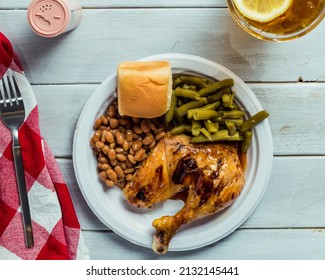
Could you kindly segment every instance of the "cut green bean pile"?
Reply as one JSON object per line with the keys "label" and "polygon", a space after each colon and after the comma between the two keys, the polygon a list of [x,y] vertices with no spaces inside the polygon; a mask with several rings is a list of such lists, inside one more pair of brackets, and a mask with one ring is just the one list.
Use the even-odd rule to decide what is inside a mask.
{"label": "cut green bean pile", "polygon": [[241,152],[246,153],[251,143],[253,133],[252,129],[259,123],[268,117],[269,113],[265,110],[259,112],[247,119],[246,120],[244,110],[240,108],[235,101],[234,79],[226,79],[218,81],[213,81],[209,79],[196,76],[186,75],[178,75],[173,77],[173,90],[171,102],[171,106],[165,116],[166,123],[171,127],[171,134],[186,134],[191,136],[191,143],[199,143],[225,141],[237,141],[241,143]]}

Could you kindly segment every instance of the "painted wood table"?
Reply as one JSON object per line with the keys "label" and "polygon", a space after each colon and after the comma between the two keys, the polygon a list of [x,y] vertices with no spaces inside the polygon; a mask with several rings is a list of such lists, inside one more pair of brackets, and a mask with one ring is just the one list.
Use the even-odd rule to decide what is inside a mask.
{"label": "painted wood table", "polygon": [[[0,0],[0,29],[11,41],[23,61],[27,76],[35,92],[40,112],[41,131],[56,157],[70,190],[72,197],[92,259],[325,259],[325,253],[325,42],[325,21],[306,36],[291,42],[275,43],[261,41],[243,32],[232,19],[224,0],[161,0],[153,1],[109,0],[83,0],[83,20],[74,31],[55,38],[47,39],[34,34],[27,24],[26,11],[29,1],[17,0]],[[269,120],[273,137],[274,155],[272,172],[265,194],[253,214],[234,232],[220,241],[196,250],[180,252],[170,252],[162,257],[155,254],[149,249],[135,245],[117,235],[98,220],[85,201],[77,184],[72,161],[73,136],[79,116],[86,102],[98,85],[116,69],[118,63],[125,60],[133,60],[159,53],[182,53],[200,56],[225,66],[245,81],[254,92],[264,108],[270,112]]]}

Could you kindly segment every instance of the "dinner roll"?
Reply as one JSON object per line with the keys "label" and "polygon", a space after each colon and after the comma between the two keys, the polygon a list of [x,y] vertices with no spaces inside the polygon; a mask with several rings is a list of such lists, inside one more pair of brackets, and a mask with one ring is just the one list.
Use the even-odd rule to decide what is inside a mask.
{"label": "dinner roll", "polygon": [[123,62],[118,65],[117,75],[118,79],[117,87],[118,103],[118,108],[119,114],[138,118],[153,118],[161,116],[166,113],[169,108],[170,104],[172,89],[172,73],[170,64],[166,61],[154,61],[144,62],[134,61],[132,62]]}

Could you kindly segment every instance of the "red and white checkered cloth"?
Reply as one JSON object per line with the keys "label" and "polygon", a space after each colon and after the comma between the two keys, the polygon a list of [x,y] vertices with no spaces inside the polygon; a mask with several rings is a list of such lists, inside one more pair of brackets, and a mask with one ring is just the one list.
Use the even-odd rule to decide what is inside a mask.
{"label": "red and white checkered cloth", "polygon": [[19,131],[19,137],[20,141],[27,188],[31,213],[34,238],[34,248],[26,248],[24,238],[21,212],[13,160],[11,132],[5,127],[0,117],[0,259],[27,259],[31,260],[40,259],[58,259],[62,260],[71,259],[89,259],[88,249],[82,237],[79,224],[69,192],[57,163],[49,148],[40,133],[39,125],[38,108],[33,91],[23,72],[21,64],[8,39],[0,31],[0,78],[8,71],[14,72],[18,85],[21,89],[26,111],[25,121]]}

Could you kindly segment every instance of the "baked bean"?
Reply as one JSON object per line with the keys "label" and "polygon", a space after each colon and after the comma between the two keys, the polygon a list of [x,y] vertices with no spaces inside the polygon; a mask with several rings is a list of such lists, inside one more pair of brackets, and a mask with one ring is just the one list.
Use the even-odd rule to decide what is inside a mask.
{"label": "baked bean", "polygon": [[102,131],[100,130],[96,130],[96,131],[93,137],[94,141],[95,142],[99,141],[101,139]]}
{"label": "baked bean", "polygon": [[95,129],[96,129],[100,127],[102,123],[102,121],[99,117],[98,120],[97,118],[94,125]]}
{"label": "baked bean", "polygon": [[136,164],[137,163],[134,157],[132,157],[134,156],[130,154],[128,155],[127,156],[128,160],[133,164]]}
{"label": "baked bean", "polygon": [[117,128],[119,124],[118,120],[114,118],[113,117],[110,121],[110,127],[113,128]]}
{"label": "baked bean", "polygon": [[109,106],[107,113],[109,117],[113,118],[115,117],[117,112],[116,108],[113,104]]}
{"label": "baked bean", "polygon": [[95,144],[96,148],[99,150],[100,150],[104,147],[104,143],[100,141],[97,141]]}
{"label": "baked bean", "polygon": [[134,133],[133,134],[133,139],[135,140],[139,139],[140,136],[138,134]]}
{"label": "baked bean", "polygon": [[102,171],[102,173],[101,171],[99,175],[101,179],[105,180],[107,177],[107,175],[106,171]]}
{"label": "baked bean", "polygon": [[132,120],[135,124],[140,124],[141,120],[141,119],[133,117]]}
{"label": "baked bean", "polygon": [[96,120],[94,126],[95,130],[93,135],[90,140],[90,145],[93,150],[93,154],[97,157],[99,177],[104,181],[107,186],[111,187],[115,184],[122,188],[130,184],[137,169],[140,163],[147,158],[149,153],[156,146],[157,142],[165,136],[166,131],[163,127],[163,118],[147,119],[134,118],[126,116],[121,116],[118,112],[117,100],[115,99],[108,108],[106,112]]}
{"label": "baked bean", "polygon": [[89,142],[90,146],[93,148],[95,148],[95,142],[93,138],[95,137],[92,137]]}
{"label": "baked bean", "polygon": [[141,126],[140,124],[141,130],[145,133],[146,133],[150,132],[151,128],[150,130],[149,123],[149,121],[145,119],[141,121]]}
{"label": "baked bean", "polygon": [[108,155],[109,159],[113,160],[116,159],[116,153],[114,149],[110,149]]}
{"label": "baked bean", "polygon": [[155,145],[156,147],[156,141],[154,138],[153,140],[149,145],[149,149],[152,149],[150,150],[154,149]]}
{"label": "baked bean", "polygon": [[106,130],[102,130],[101,133],[100,141],[105,142],[106,142],[106,137],[105,137],[107,130],[105,129]]}
{"label": "baked bean", "polygon": [[129,169],[125,169],[124,172],[126,174],[134,173],[135,172],[135,168],[127,168]]}
{"label": "baked bean", "polygon": [[137,135],[142,134],[142,131],[140,127],[136,125],[133,127],[133,129],[134,133],[139,134]]}
{"label": "baked bean", "polygon": [[102,149],[105,154],[108,154],[111,149],[110,148],[108,145],[104,145],[103,149]]}
{"label": "baked bean", "polygon": [[127,181],[131,181],[133,179],[133,175],[131,174],[127,174],[125,178]]}
{"label": "baked bean", "polygon": [[106,116],[104,115],[103,114],[100,118],[102,122],[103,125],[107,125],[108,124],[108,120]]}
{"label": "baked bean", "polygon": [[116,153],[123,153],[124,151],[125,150],[121,147],[118,147],[115,149]]}
{"label": "baked bean", "polygon": [[133,167],[133,164],[129,161],[128,157],[126,161],[126,166],[129,168]]}
{"label": "baked bean", "polygon": [[105,137],[108,143],[113,143],[114,141],[114,133],[113,135],[112,131],[108,131],[105,133]]}
{"label": "baked bean", "polygon": [[118,120],[120,125],[122,126],[126,126],[130,125],[130,121],[126,119],[122,119],[124,118]]}
{"label": "baked bean", "polygon": [[155,140],[158,141],[165,137],[166,133],[165,131],[161,131],[155,135]]}
{"label": "baked bean", "polygon": [[121,132],[124,136],[126,134],[126,130],[128,129],[124,128],[126,127],[120,126],[117,128],[119,132]]}
{"label": "baked bean", "polygon": [[105,163],[101,165],[101,169],[104,170],[108,170],[110,167],[108,163]]}
{"label": "baked bean", "polygon": [[124,134],[123,134],[119,131],[117,131],[115,135],[116,140],[117,144],[122,145],[124,141],[125,137]]}
{"label": "baked bean", "polygon": [[109,161],[106,157],[102,156],[103,157],[100,157],[99,161],[104,164],[104,163],[108,163]]}
{"label": "baked bean", "polygon": [[134,143],[133,141],[132,148],[134,151],[138,151],[141,147],[142,145],[142,141],[140,140],[136,140]]}
{"label": "baked bean", "polygon": [[112,169],[108,169],[106,172],[109,179],[110,179],[114,182],[118,181],[117,180],[117,173]]}
{"label": "baked bean", "polygon": [[125,137],[128,142],[132,141],[133,139],[133,134],[132,130],[128,129],[126,132],[126,133]]}
{"label": "baked bean", "polygon": [[122,162],[126,161],[127,158],[126,157],[124,154],[117,154],[117,156],[116,156],[118,160]]}
{"label": "baked bean", "polygon": [[150,145],[154,140],[154,138],[152,134],[148,134],[143,140],[143,144],[146,145]]}
{"label": "baked bean", "polygon": [[135,155],[134,158],[136,161],[141,161],[142,158],[145,153],[145,150],[142,148],[140,148]]}
{"label": "baked bean", "polygon": [[113,187],[115,184],[112,180],[108,179],[107,180],[106,178],[105,183],[108,187]]}
{"label": "baked bean", "polygon": [[125,175],[122,168],[118,165],[117,164],[114,168],[114,170],[116,173],[118,177],[118,178],[123,179],[124,179]]}
{"label": "baked bean", "polygon": [[156,128],[155,124],[151,121],[149,121],[149,126],[152,131],[155,131],[156,129]]}
{"label": "baked bean", "polygon": [[122,144],[122,147],[124,151],[127,151],[129,148],[129,144],[127,140],[125,138]]}

